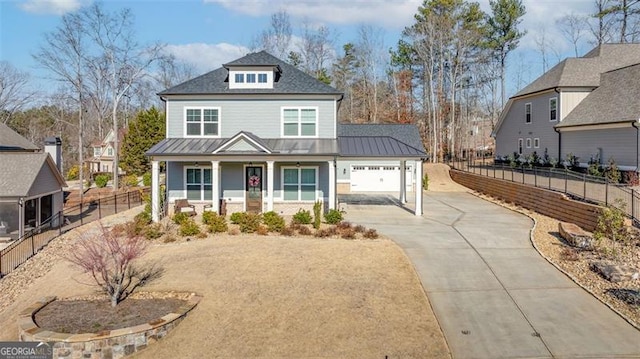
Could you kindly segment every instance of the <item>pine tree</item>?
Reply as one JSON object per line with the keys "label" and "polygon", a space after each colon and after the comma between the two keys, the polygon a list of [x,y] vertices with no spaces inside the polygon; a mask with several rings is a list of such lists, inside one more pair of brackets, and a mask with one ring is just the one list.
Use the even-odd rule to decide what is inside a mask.
{"label": "pine tree", "polygon": [[164,115],[158,111],[155,107],[149,109],[140,111],[129,125],[129,129],[123,140],[121,151],[120,165],[123,170],[130,174],[141,175],[150,170],[150,163],[148,158],[145,154],[151,147],[165,138],[165,124]]}

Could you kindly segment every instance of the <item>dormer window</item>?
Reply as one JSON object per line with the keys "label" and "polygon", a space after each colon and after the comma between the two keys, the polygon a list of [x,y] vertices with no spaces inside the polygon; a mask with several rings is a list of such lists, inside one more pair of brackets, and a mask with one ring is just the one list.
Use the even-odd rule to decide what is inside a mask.
{"label": "dormer window", "polygon": [[246,68],[238,69],[229,69],[229,89],[268,89],[273,88],[275,73],[270,69],[268,70],[263,68],[256,67],[248,69]]}

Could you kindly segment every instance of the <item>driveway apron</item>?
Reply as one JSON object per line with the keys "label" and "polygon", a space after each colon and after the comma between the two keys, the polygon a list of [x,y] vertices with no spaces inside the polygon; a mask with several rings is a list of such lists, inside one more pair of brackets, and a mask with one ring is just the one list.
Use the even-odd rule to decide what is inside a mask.
{"label": "driveway apron", "polygon": [[454,358],[640,358],[640,332],[596,299],[579,287],[540,256],[532,246],[529,238],[533,222],[527,217],[464,192],[426,192],[424,198],[424,215],[418,218],[398,206],[380,205],[348,205],[346,218],[352,222],[370,227],[391,238],[403,248],[414,264],[450,347]]}

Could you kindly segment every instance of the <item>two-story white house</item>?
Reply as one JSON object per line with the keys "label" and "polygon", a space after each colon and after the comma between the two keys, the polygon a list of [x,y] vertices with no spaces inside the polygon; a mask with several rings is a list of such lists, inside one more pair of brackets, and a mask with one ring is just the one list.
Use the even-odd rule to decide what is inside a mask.
{"label": "two-story white house", "polygon": [[640,117],[640,113],[636,111],[639,79],[636,64],[640,63],[640,44],[602,44],[581,57],[565,59],[521,90],[508,101],[493,132],[496,142],[496,156],[505,156],[516,153],[526,156],[534,152],[543,157],[546,150],[548,156],[563,161],[569,153],[578,157],[582,166],[586,166],[588,161],[597,155],[604,164],[611,157],[625,170],[636,170],[638,158],[638,134],[635,128]]}
{"label": "two-story white house", "polygon": [[[152,165],[152,218],[159,219],[159,161],[166,162],[166,189],[168,203],[185,198],[200,208],[207,206],[219,212],[221,201],[225,202],[227,212],[248,211],[260,212],[273,210],[283,214],[292,214],[301,208],[310,209],[317,200],[323,201],[325,209],[336,208],[337,166],[340,159],[393,160],[406,168],[406,161],[420,162],[427,156],[422,145],[411,145],[391,136],[353,131],[344,136],[338,136],[337,114],[343,93],[262,50],[225,64],[220,68],[158,93],[166,106],[166,138],[148,151]],[[401,197],[406,196],[406,178],[399,169],[397,174],[402,177],[397,187]],[[416,214],[421,216],[421,190],[416,190]],[[421,165],[414,165],[414,177],[421,178]]]}

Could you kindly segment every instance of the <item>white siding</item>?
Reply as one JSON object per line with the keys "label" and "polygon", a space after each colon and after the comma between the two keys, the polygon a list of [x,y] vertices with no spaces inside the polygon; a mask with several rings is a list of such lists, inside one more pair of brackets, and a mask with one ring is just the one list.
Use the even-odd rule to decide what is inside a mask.
{"label": "white siding", "polygon": [[591,92],[586,91],[582,92],[561,92],[560,111],[561,118],[560,119],[561,121]]}

